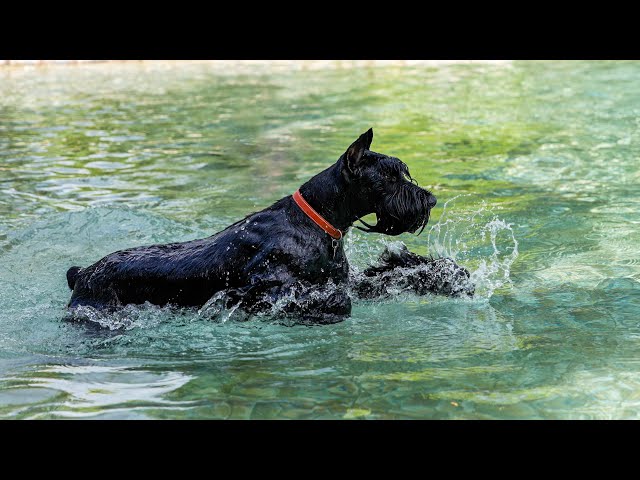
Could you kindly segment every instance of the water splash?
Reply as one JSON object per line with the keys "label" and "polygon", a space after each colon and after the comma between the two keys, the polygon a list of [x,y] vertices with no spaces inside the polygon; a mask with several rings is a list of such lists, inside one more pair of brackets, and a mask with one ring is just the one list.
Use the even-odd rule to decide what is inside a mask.
{"label": "water splash", "polygon": [[[385,284],[378,299],[373,302],[399,302],[415,300],[416,291],[411,280],[421,276],[431,275],[443,284],[452,283],[451,289],[437,292],[448,294],[462,290],[469,283],[475,286],[475,300],[487,301],[496,290],[511,286],[510,270],[518,255],[518,243],[511,225],[494,214],[493,209],[483,201],[469,213],[451,208],[460,195],[445,202],[440,220],[429,228],[427,240],[428,252],[434,256],[453,260],[450,267],[434,273],[432,266],[422,265],[398,269],[392,275],[381,278],[380,282]],[[345,289],[355,302],[359,301],[352,287],[330,284],[319,290],[312,288],[294,288],[287,294],[275,300],[264,298],[267,309],[251,316],[245,312],[232,289],[216,292],[194,315],[193,310],[154,306],[148,303],[141,305],[128,305],[118,311],[106,313],[86,306],[78,308],[72,315],[72,319],[83,321],[113,331],[124,331],[136,328],[150,328],[183,316],[196,320],[204,320],[224,324],[230,320],[245,321],[254,316],[265,321],[288,322],[287,308],[292,304],[298,303],[300,295],[305,295],[308,299],[322,301],[337,292]],[[362,278],[364,269],[378,263],[380,254],[386,249],[395,253],[405,247],[404,243],[381,236],[372,242],[370,236],[353,232],[345,237],[345,252],[349,260],[351,278]],[[471,274],[469,280],[458,278],[460,284],[450,281],[456,277],[457,264],[467,268]],[[416,248],[410,245],[409,250]]]}
{"label": "water splash", "polygon": [[198,316],[201,318],[216,320],[220,321],[220,323],[224,323],[229,320],[239,305],[237,304],[230,308],[225,308],[228,304],[228,290],[222,290],[217,292],[197,311]]}
{"label": "water splash", "polygon": [[[513,263],[518,255],[518,243],[516,239],[511,225],[496,217],[485,225],[483,232],[483,239],[488,231],[491,243],[493,249],[493,253],[489,259],[482,259],[478,268],[473,272],[471,278],[478,288],[483,288],[487,299],[491,297],[494,291],[512,284],[509,274]],[[503,232],[508,232],[509,238],[512,242],[511,253],[507,253],[509,247],[502,247],[501,251],[496,244],[498,233]]]}
{"label": "water splash", "polygon": [[442,257],[448,257],[471,270],[471,280],[476,286],[476,298],[488,300],[497,290],[511,285],[510,273],[512,265],[518,256],[518,245],[512,225],[501,219],[493,213],[493,208],[482,201],[470,215],[460,211],[453,212],[447,206],[461,197],[471,195],[458,195],[445,203],[440,220],[429,229],[428,242],[432,252]]}
{"label": "water splash", "polygon": [[167,312],[172,309],[169,307],[160,307],[145,301],[145,304],[137,305],[131,304],[112,312],[104,311],[99,310],[90,306],[80,306],[76,308],[65,317],[66,321],[80,322],[105,328],[111,331],[124,331],[142,327],[147,328],[158,326],[161,323],[167,321]]}

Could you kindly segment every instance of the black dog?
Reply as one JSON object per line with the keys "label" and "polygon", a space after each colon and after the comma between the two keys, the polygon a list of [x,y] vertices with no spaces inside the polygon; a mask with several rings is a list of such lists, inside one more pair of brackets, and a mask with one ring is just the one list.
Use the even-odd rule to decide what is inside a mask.
{"label": "black dog", "polygon": [[[342,320],[351,313],[351,299],[345,288],[349,285],[349,270],[341,239],[353,222],[370,213],[375,213],[378,221],[375,227],[367,224],[361,230],[392,235],[423,230],[437,199],[412,180],[406,165],[400,159],[369,151],[374,132],[370,129],[352,144],[336,163],[308,181],[293,195],[285,197],[266,209],[252,214],[210,237],[187,242],[140,247],[114,252],[87,268],[71,267],[67,273],[68,284],[73,291],[68,307],[73,308],[84,305],[111,310],[124,305],[148,302],[158,305],[174,305],[180,307],[201,307],[217,292],[224,292],[225,306],[238,305],[248,313],[267,312],[277,300],[282,311],[306,321],[326,323]],[[360,279],[355,279],[354,293],[365,298],[385,294],[379,285],[402,278],[394,273],[405,267],[414,267],[419,264],[430,265],[435,261],[406,252],[383,257],[381,265],[368,270]],[[473,294],[472,287],[445,287],[444,283],[457,284],[469,272],[457,266],[446,275],[442,267],[423,270],[401,285],[420,293]]]}
{"label": "black dog", "polygon": [[458,265],[451,258],[427,258],[408,251],[407,247],[402,245],[399,250],[391,250],[387,247],[379,259],[379,265],[369,267],[352,282],[354,292],[359,298],[370,299],[391,296],[392,292],[408,291],[420,295],[429,293],[440,294],[457,297],[462,296],[473,296],[475,288],[470,279],[470,275],[467,269]]}

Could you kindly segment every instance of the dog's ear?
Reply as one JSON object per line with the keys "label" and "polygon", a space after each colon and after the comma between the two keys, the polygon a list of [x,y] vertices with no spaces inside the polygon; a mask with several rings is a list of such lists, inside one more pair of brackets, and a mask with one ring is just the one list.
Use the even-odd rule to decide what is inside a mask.
{"label": "dog's ear", "polygon": [[347,150],[344,157],[346,167],[349,172],[353,172],[356,167],[357,167],[362,159],[365,150],[369,149],[371,145],[373,137],[373,130],[370,128],[367,132],[363,133]]}

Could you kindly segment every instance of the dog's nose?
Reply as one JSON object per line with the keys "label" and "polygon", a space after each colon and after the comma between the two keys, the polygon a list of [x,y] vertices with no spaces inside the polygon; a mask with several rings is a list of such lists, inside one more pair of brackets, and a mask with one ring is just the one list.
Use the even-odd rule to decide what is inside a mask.
{"label": "dog's nose", "polygon": [[436,197],[432,195],[430,195],[427,201],[428,201],[429,208],[433,208],[436,205],[437,201]]}

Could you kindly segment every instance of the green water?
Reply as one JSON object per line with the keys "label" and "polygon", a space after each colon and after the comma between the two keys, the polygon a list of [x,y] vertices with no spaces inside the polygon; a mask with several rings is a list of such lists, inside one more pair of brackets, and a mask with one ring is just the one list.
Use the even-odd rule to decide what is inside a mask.
{"label": "green water", "polygon": [[[452,419],[563,418],[640,418],[640,234],[640,81],[640,62],[516,62],[510,65],[463,65],[314,70],[251,68],[240,71],[203,64],[134,64],[0,70],[0,418],[448,418]],[[87,265],[117,249],[153,243],[187,240],[206,236],[290,193],[312,175],[331,164],[357,136],[372,125],[375,135],[372,149],[403,158],[415,178],[439,198],[428,227],[420,238],[407,234],[392,239],[354,231],[346,236],[347,253],[356,270],[374,262],[388,241],[403,241],[414,251],[452,256],[471,270],[479,292],[473,301],[399,294],[389,301],[355,303],[351,319],[325,327],[285,326],[264,318],[241,322],[228,312],[213,320],[195,312],[171,312],[152,307],[129,309],[101,330],[62,321],[69,296],[64,274],[70,265]]]}

